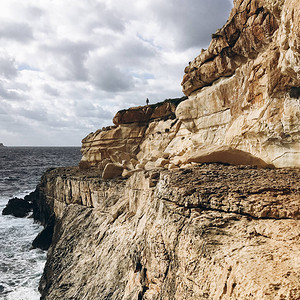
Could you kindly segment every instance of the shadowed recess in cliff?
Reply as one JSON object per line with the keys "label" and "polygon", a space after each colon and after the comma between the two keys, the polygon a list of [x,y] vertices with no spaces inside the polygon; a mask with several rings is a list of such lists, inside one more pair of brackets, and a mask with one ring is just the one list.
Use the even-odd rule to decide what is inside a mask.
{"label": "shadowed recess in cliff", "polygon": [[203,163],[208,162],[206,163],[213,162],[226,163],[234,165],[249,165],[263,167],[275,167],[271,164],[268,164],[260,158],[254,156],[250,153],[236,149],[228,147],[224,147],[220,146],[218,147],[204,147],[204,149],[199,149],[198,152],[195,148],[194,154],[190,156],[187,162]]}

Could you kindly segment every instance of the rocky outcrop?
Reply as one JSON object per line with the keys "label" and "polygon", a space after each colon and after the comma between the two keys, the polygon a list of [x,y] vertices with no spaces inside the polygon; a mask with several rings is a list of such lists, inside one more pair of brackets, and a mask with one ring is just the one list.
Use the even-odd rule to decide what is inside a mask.
{"label": "rocky outcrop", "polygon": [[[300,167],[300,106],[299,101],[300,67],[300,3],[296,0],[236,0],[227,23],[212,36],[212,40],[207,50],[203,50],[186,68],[182,84],[184,92],[189,99],[175,104],[165,102],[157,107],[147,106],[125,110],[118,112],[114,119],[115,126],[92,134],[83,140],[82,148],[83,156],[81,166],[98,166],[102,171],[107,163],[116,163],[123,167],[127,176],[128,172],[142,169],[149,170],[155,167],[174,168],[200,161],[217,161],[235,164],[253,164],[261,166],[290,167]],[[166,161],[161,165],[159,160],[163,157]]]}
{"label": "rocky outcrop", "polygon": [[[140,147],[145,139],[149,139],[149,128],[161,126],[157,124],[171,124],[175,118],[175,110],[179,103],[185,100],[186,96],[181,98],[169,99],[153,105],[149,105],[142,107],[138,107],[120,111],[114,117],[113,122],[117,125],[104,128],[88,135],[82,142],[82,150],[83,156],[80,165],[81,169],[95,167],[99,169],[99,173],[103,171],[106,165],[112,163],[121,167],[126,170],[132,170],[144,168],[146,160],[139,159],[137,155],[140,151]],[[168,129],[164,128],[164,133],[169,133]]]}
{"label": "rocky outcrop", "polygon": [[104,180],[91,171],[74,168],[53,170],[45,174],[38,188],[38,195],[44,195],[36,206],[52,207],[57,219],[52,243],[40,287],[43,299],[233,299],[300,299],[300,290],[298,278],[300,270],[298,257],[300,225],[299,220],[300,174],[299,169],[259,169],[251,167],[240,167],[221,164],[201,164],[180,170],[144,171],[136,172],[127,180],[122,179]]}

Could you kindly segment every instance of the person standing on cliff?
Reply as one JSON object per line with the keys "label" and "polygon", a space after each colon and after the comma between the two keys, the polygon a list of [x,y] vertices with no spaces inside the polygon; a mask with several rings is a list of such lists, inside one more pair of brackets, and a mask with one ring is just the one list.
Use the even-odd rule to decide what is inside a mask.
{"label": "person standing on cliff", "polygon": [[149,99],[147,97],[146,102],[147,107],[149,104]]}

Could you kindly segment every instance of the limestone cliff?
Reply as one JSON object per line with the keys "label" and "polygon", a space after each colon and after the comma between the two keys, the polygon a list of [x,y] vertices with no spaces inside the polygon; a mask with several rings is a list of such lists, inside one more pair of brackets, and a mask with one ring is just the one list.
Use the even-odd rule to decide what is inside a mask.
{"label": "limestone cliff", "polygon": [[205,50],[186,67],[182,84],[184,93],[188,96],[188,100],[178,103],[166,102],[155,112],[147,106],[119,112],[114,119],[115,126],[89,135],[83,141],[82,148],[83,156],[81,166],[97,166],[102,171],[108,163],[114,163],[126,170],[126,175],[133,170],[142,169],[150,170],[154,167],[172,168],[185,165],[191,162],[205,162],[219,161],[237,164],[270,165],[277,167],[300,167],[300,106],[299,102],[300,86],[300,2],[296,0],[236,0],[227,23],[215,33],[209,47]]}
{"label": "limestone cliff", "polygon": [[299,210],[300,196],[299,118],[300,4],[298,0],[236,0],[227,23],[213,35],[211,45],[186,67],[182,85],[186,97],[166,100],[160,103],[119,111],[113,119],[114,125],[90,134],[82,142],[82,159],[78,167],[49,170],[43,177],[40,184],[32,195],[35,217],[48,227],[48,232],[54,231],[43,276],[40,283],[41,299],[49,300],[64,299],[143,299],[147,300],[166,299],[232,299],[293,300],[300,299],[300,214]]}
{"label": "limestone cliff", "polygon": [[214,164],[202,164],[186,169],[156,172],[141,171],[126,179],[103,180],[93,172],[74,168],[53,170],[45,174],[37,191],[36,206],[44,209],[37,214],[43,219],[48,218],[50,211],[54,212],[57,220],[52,244],[40,286],[43,299],[214,299],[300,299],[299,277],[300,271],[300,225],[299,221],[300,169],[262,169]]}

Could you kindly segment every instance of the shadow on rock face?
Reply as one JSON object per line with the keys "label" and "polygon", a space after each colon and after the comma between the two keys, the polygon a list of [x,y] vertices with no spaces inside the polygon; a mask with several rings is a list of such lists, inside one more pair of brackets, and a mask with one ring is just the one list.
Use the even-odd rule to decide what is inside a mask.
{"label": "shadow on rock face", "polygon": [[295,98],[299,99],[300,97],[300,87],[292,87],[290,90],[290,96],[291,98]]}
{"label": "shadow on rock face", "polygon": [[46,226],[45,227],[38,235],[34,240],[32,243],[32,247],[34,248],[38,248],[44,250],[48,250],[52,242],[53,233],[54,231],[55,221],[55,217],[56,216],[52,215],[49,220]]}

